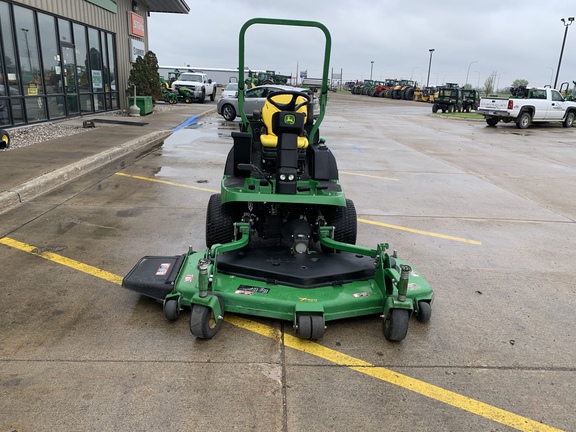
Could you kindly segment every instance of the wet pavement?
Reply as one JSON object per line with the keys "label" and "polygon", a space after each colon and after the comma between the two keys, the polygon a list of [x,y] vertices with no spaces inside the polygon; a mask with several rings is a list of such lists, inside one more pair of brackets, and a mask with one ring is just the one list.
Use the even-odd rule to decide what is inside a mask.
{"label": "wet pavement", "polygon": [[384,340],[379,316],[330,322],[323,338],[316,343],[296,340],[290,323],[229,314],[216,337],[211,341],[196,340],[189,332],[187,311],[175,322],[166,321],[160,304],[119,287],[118,281],[143,255],[175,255],[204,247],[204,218],[209,195],[217,191],[236,122],[226,122],[214,115],[203,116],[195,126],[172,133],[163,145],[124,165],[109,164],[4,214],[0,220],[0,256],[5,264],[0,272],[4,287],[0,297],[0,430],[219,430],[314,431],[365,430],[575,430],[574,362],[576,336],[573,325],[575,271],[572,264],[576,235],[572,188],[576,175],[576,131],[550,125],[518,132],[513,125],[489,128],[479,121],[451,121],[431,115],[430,105],[377,99],[364,96],[332,95],[321,133],[336,156],[346,197],[354,200],[359,219],[358,244],[372,247],[383,240],[420,270],[436,291],[432,320],[426,326],[411,319],[407,337],[401,344]]}

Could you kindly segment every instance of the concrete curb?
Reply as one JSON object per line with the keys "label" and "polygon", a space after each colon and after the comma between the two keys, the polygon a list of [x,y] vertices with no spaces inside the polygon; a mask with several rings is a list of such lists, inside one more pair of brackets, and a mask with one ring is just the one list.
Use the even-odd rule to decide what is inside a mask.
{"label": "concrete curb", "polygon": [[89,173],[108,164],[116,161],[132,153],[148,151],[162,142],[173,133],[171,131],[156,131],[128,142],[117,147],[112,148],[46,174],[22,184],[8,191],[0,193],[0,213],[7,211],[22,203],[33,199],[52,190]]}

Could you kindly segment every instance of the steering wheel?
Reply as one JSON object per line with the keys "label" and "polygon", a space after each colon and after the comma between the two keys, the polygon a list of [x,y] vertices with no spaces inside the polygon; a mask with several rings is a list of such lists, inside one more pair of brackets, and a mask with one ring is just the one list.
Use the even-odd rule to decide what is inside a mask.
{"label": "steering wheel", "polygon": [[[281,111],[297,111],[301,108],[308,105],[311,101],[311,98],[308,94],[298,91],[281,90],[269,94],[266,99],[275,107]],[[272,98],[279,95],[287,95],[291,96],[290,102],[285,103],[281,103],[274,100]],[[305,100],[297,105],[296,103],[299,97],[303,97]]]}

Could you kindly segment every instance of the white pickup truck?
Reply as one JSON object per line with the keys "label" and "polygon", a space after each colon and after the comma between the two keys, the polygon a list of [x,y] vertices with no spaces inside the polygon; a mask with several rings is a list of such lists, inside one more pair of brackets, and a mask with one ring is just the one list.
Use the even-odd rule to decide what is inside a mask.
{"label": "white pickup truck", "polygon": [[526,98],[513,98],[509,99],[505,98],[489,97],[481,98],[477,113],[483,115],[488,125],[492,126],[496,126],[499,121],[508,122],[514,121],[519,129],[524,129],[530,126],[531,123],[542,122],[561,122],[565,128],[572,127],[576,116],[576,102],[565,101],[560,92],[547,86],[546,88],[533,88],[525,90]]}
{"label": "white pickup truck", "polygon": [[217,84],[210,79],[205,73],[199,72],[185,72],[180,74],[176,80],[171,83],[172,88],[177,92],[179,87],[185,87],[189,89],[192,94],[194,100],[204,103],[205,97],[209,96],[211,101],[215,100],[217,88]]}

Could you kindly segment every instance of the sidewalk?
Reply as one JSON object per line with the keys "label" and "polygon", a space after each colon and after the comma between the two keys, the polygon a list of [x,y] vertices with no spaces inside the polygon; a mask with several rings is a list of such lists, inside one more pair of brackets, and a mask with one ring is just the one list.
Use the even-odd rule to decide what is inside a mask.
{"label": "sidewalk", "polygon": [[216,102],[208,102],[204,104],[182,104],[170,105],[167,110],[150,114],[142,117],[130,117],[110,116],[105,114],[89,115],[68,120],[58,123],[83,128],[84,121],[94,120],[95,127],[74,135],[54,139],[0,153],[0,214],[49,191],[103,166],[136,152],[145,152],[162,143],[178,125],[193,124],[199,117],[215,112]]}

